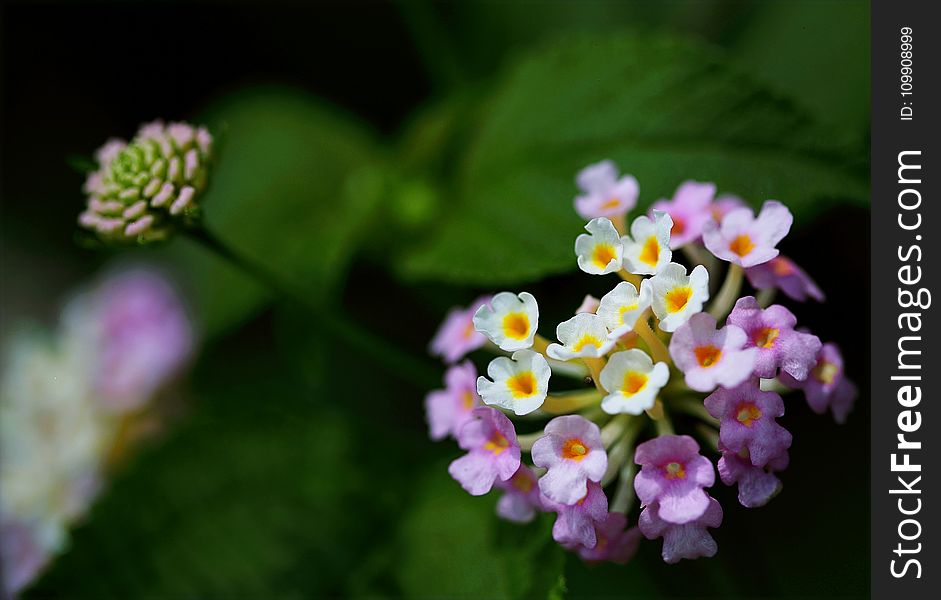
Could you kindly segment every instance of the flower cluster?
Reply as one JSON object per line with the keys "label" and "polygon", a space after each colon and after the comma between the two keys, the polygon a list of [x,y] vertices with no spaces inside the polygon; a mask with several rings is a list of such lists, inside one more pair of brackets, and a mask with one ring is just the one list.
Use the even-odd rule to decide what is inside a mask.
{"label": "flower cluster", "polygon": [[22,333],[9,343],[0,396],[0,534],[3,540],[0,562],[5,598],[28,585],[68,541],[68,527],[82,517],[102,488],[107,472],[134,441],[160,424],[149,404],[187,362],[193,348],[193,334],[188,318],[174,290],[164,279],[150,271],[133,270],[116,273],[79,295],[66,306],[56,336]]}
{"label": "flower cluster", "polygon": [[[792,436],[777,420],[786,412],[781,393],[802,388],[811,408],[820,414],[829,408],[840,423],[846,418],[857,392],[844,374],[840,350],[800,328],[792,311],[772,301],[778,289],[794,301],[823,300],[823,293],[802,269],[779,253],[777,246],[790,230],[793,216],[782,203],[768,199],[757,214],[736,196],[717,196],[714,183],[682,182],[672,198],[654,202],[649,213],[627,221],[627,213],[636,206],[639,190],[635,177],[619,175],[614,163],[607,161],[586,167],[577,177],[576,212],[588,221],[574,245],[578,268],[591,275],[616,274],[621,279],[600,300],[587,295],[572,317],[556,326],[556,343],[539,335],[539,304],[529,292],[503,292],[480,298],[466,309],[453,309],[435,337],[431,349],[449,364],[444,389],[431,392],[425,400],[432,439],[452,437],[466,453],[451,464],[448,472],[469,494],[482,495],[499,488],[498,515],[511,521],[528,522],[541,512],[556,513],[553,538],[588,561],[627,562],[643,537],[663,540],[662,557],[668,563],[714,555],[718,548],[709,530],[721,526],[723,508],[707,491],[719,478],[724,485],[737,486],[739,502],[746,507],[764,506],[782,487],[777,474],[787,467]],[[674,433],[673,417],[678,414],[701,422],[693,429],[705,445],[705,454],[695,438]],[[482,376],[464,355],[482,348],[497,354]],[[551,378],[582,377],[587,387],[572,389],[572,379],[558,391],[549,390]],[[636,499],[640,508],[636,527],[628,528],[627,517]],[[756,289],[756,295],[740,295],[745,279]],[[710,284],[724,272],[722,287]]]}
{"label": "flower cluster", "polygon": [[79,224],[107,242],[131,242],[144,243],[165,239],[179,222],[191,222],[198,214],[196,199],[207,185],[209,160],[211,156],[212,138],[207,129],[186,124],[155,121],[141,126],[136,136],[130,143],[117,139],[110,140],[95,153],[98,169],[89,174],[84,186],[87,197],[86,210],[79,215]]}

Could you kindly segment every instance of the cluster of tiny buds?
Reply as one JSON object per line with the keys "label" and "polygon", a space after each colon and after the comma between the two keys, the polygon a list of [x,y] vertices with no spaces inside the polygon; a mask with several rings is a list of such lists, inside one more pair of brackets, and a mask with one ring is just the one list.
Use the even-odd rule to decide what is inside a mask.
{"label": "cluster of tiny buds", "polygon": [[[736,196],[717,196],[715,184],[690,181],[680,184],[672,199],[662,199],[628,225],[627,215],[636,205],[640,187],[633,176],[620,176],[614,162],[604,161],[584,168],[577,177],[576,211],[589,222],[574,244],[579,269],[593,275],[617,274],[622,280],[600,299],[587,296],[571,318],[556,326],[557,343],[538,335],[539,305],[531,293],[500,292],[451,311],[431,342],[431,351],[450,365],[444,377],[445,388],[428,393],[425,404],[432,440],[452,436],[466,453],[449,465],[450,475],[471,495],[484,495],[494,487],[504,491],[496,506],[499,517],[525,523],[541,512],[556,512],[553,539],[587,561],[627,562],[643,537],[663,540],[662,557],[668,563],[714,555],[718,547],[708,530],[722,524],[722,506],[705,491],[715,483],[716,469],[723,484],[738,485],[738,500],[745,508],[762,506],[782,489],[777,473],[787,467],[792,435],[775,420],[785,414],[782,393],[801,388],[815,413],[831,410],[839,423],[846,419],[857,392],[845,375],[839,349],[798,327],[796,317],[786,307],[770,303],[778,290],[795,301],[823,300],[822,292],[806,273],[776,249],[793,224],[788,208],[768,199],[757,215]],[[682,413],[696,423],[693,431],[718,458],[715,467],[692,436],[675,434],[671,416]],[[465,355],[482,347],[496,354],[483,377]],[[549,393],[552,376],[581,378],[590,387]],[[627,516],[636,498],[640,507],[637,526],[628,528]],[[723,285],[713,294],[709,283],[727,262]],[[675,250],[682,250],[693,270],[673,261]],[[746,277],[757,295],[739,295]],[[516,430],[546,420],[537,431],[521,433]]]}
{"label": "cluster of tiny buds", "polygon": [[130,144],[118,139],[110,140],[96,152],[97,170],[89,174],[83,189],[87,197],[86,210],[79,215],[79,225],[95,233],[103,241],[111,243],[119,242],[144,243],[165,239],[179,223],[191,223],[198,215],[197,197],[206,188],[212,147],[212,138],[207,129],[183,123],[164,123],[157,121],[142,126]]}

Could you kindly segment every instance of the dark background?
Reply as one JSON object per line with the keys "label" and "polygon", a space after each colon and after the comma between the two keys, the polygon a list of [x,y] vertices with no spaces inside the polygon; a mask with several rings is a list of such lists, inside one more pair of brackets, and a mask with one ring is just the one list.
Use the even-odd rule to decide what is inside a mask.
{"label": "dark background", "polygon": [[[840,203],[799,224],[782,248],[817,279],[829,297],[826,305],[788,305],[823,340],[841,342],[849,373],[863,391],[845,426],[811,413],[797,393],[789,398],[783,424],[796,435],[783,493],[762,510],[740,508],[732,490],[718,484],[713,492],[726,509],[717,558],[666,566],[659,559],[659,542],[647,542],[629,567],[586,568],[574,557],[551,557],[512,527],[491,523],[492,499],[466,499],[447,476],[443,466],[457,453],[453,445],[427,443],[421,399],[428,388],[389,374],[348,349],[314,344],[320,332],[291,306],[265,304],[228,328],[205,325],[206,341],[189,390],[193,407],[173,431],[124,470],[34,595],[38,597],[405,595],[448,595],[449,585],[510,595],[535,591],[506,574],[507,590],[487,587],[490,568],[536,575],[563,560],[569,596],[865,596],[869,586],[868,541],[868,209]],[[82,175],[70,167],[70,158],[89,155],[109,135],[129,136],[144,120],[190,118],[204,114],[234,91],[273,83],[302,89],[357,116],[394,155],[417,113],[456,92],[475,99],[513,55],[565,31],[613,32],[625,28],[671,32],[716,44],[775,91],[791,94],[815,118],[865,141],[868,134],[868,5],[860,2],[812,2],[464,3],[66,3],[4,3],[2,17],[2,334],[23,318],[52,322],[65,292],[118,255],[75,245],[75,218],[81,207]],[[449,304],[466,302],[486,288],[397,277],[375,244],[365,243],[353,256],[335,291],[349,313],[414,354],[420,354]],[[598,281],[574,274],[552,276],[526,288],[547,301],[549,317],[558,320]],[[137,253],[175,267],[180,254],[171,249]],[[454,565],[426,564],[439,553],[453,558]]]}

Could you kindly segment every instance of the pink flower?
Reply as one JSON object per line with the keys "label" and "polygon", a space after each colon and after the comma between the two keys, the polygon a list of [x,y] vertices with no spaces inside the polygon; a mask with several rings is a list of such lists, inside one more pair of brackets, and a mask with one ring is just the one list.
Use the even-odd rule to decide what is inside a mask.
{"label": "pink flower", "polygon": [[716,331],[716,319],[707,313],[697,313],[676,330],[670,342],[669,351],[677,367],[684,372],[687,385],[696,391],[709,392],[718,386],[733,387],[750,378],[755,364],[758,350],[754,348],[746,348],[747,336],[741,328],[731,324]]}
{"label": "pink flower", "polygon": [[515,474],[509,479],[505,481],[497,481],[495,485],[504,491],[496,506],[497,515],[509,521],[520,523],[526,523],[532,521],[537,512],[545,510],[542,496],[538,488],[536,476],[528,466],[521,465]]}
{"label": "pink flower", "polygon": [[532,447],[532,457],[535,465],[547,468],[548,472],[538,481],[542,493],[554,502],[570,505],[574,504],[586,496],[588,481],[599,482],[607,467],[607,455],[601,440],[600,430],[597,425],[578,415],[567,415],[554,418],[545,427],[545,436],[537,440]]}
{"label": "pink flower", "polygon": [[584,193],[576,197],[575,202],[576,211],[582,218],[589,220],[599,217],[611,217],[625,214],[636,206],[639,189],[637,181],[633,176],[625,175],[619,179],[616,165],[610,159],[588,166],[581,170],[576,178],[577,185]]}
{"label": "pink flower", "polygon": [[784,404],[778,393],[761,391],[758,384],[758,379],[754,378],[732,389],[720,388],[705,399],[704,403],[708,412],[720,421],[720,442],[732,452],[747,451],[753,465],[760,467],[765,466],[773,458],[786,451],[792,443],[792,435],[776,422],[774,418],[784,416]]}
{"label": "pink flower", "polygon": [[577,546],[573,548],[584,561],[591,563],[605,561],[621,564],[626,563],[636,554],[642,532],[637,528],[626,529],[627,521],[626,517],[622,512],[609,513],[601,520],[594,522],[596,543],[593,547]]}
{"label": "pink flower", "polygon": [[588,490],[585,496],[574,504],[569,505],[557,503],[547,499],[546,506],[558,515],[552,531],[553,537],[557,542],[563,545],[579,545],[589,548],[594,548],[596,544],[596,535],[595,526],[596,522],[604,520],[608,513],[608,501],[600,484],[590,481],[587,485]]}
{"label": "pink flower", "polygon": [[788,451],[783,451],[769,460],[765,466],[757,466],[753,465],[746,451],[736,453],[731,451],[720,442],[719,446],[722,456],[719,460],[717,466],[720,477],[723,483],[730,486],[738,483],[738,500],[744,507],[753,508],[763,506],[780,491],[782,484],[774,472],[783,470],[787,467],[789,460]]}
{"label": "pink flower", "polygon": [[425,402],[426,414],[430,429],[430,438],[438,441],[449,435],[456,437],[463,425],[472,419],[472,410],[482,404],[476,390],[477,369],[469,360],[447,369],[444,378],[446,389],[432,391],[426,397]]}
{"label": "pink flower", "polygon": [[721,505],[713,498],[707,496],[707,505],[702,514],[694,520],[683,524],[675,524],[662,519],[663,510],[655,504],[649,505],[642,511],[638,523],[640,530],[647,539],[663,538],[662,558],[666,563],[673,564],[683,559],[691,559],[714,556],[717,551],[717,545],[706,528],[717,528],[721,523],[723,515]]}
{"label": "pink flower", "polygon": [[717,222],[721,222],[722,218],[731,211],[738,208],[747,207],[746,203],[740,198],[734,195],[728,194],[723,194],[716,198],[710,208],[711,218]]}
{"label": "pink flower", "polygon": [[49,562],[51,550],[47,542],[42,542],[39,531],[22,521],[4,518],[0,530],[0,579],[3,583],[3,598],[16,598],[19,592],[33,582]]}
{"label": "pink flower", "polygon": [[675,249],[701,238],[703,227],[711,218],[711,208],[712,200],[716,190],[715,184],[692,181],[686,181],[679,186],[674,194],[672,200],[661,199],[653,204],[650,211],[652,217],[654,209],[668,213],[673,221],[673,225],[670,234],[670,248]]}
{"label": "pink flower", "polygon": [[822,414],[830,407],[837,423],[844,423],[857,395],[857,387],[845,377],[842,357],[836,344],[828,343],[823,345],[817,357],[817,361],[809,376],[802,382],[783,372],[780,378],[781,382],[789,387],[803,389],[809,405],[814,412]]}
{"label": "pink flower", "polygon": [[575,314],[586,313],[596,313],[600,304],[600,300],[589,294],[584,297],[584,298],[579,307],[575,310]]}
{"label": "pink flower", "polygon": [[433,355],[442,357],[446,363],[454,363],[468,353],[483,346],[487,340],[485,335],[475,330],[473,316],[480,306],[487,304],[490,300],[490,296],[483,296],[475,300],[467,309],[452,308],[439,328],[431,342],[430,351]]}
{"label": "pink flower", "polygon": [[746,268],[767,262],[777,256],[779,252],[775,247],[788,233],[794,219],[790,212],[782,203],[772,200],[767,200],[756,218],[750,208],[745,207],[732,210],[722,218],[721,224],[710,219],[703,227],[702,235],[705,246],[718,258]]}
{"label": "pink flower", "polygon": [[746,275],[751,285],[756,289],[779,288],[789,297],[801,302],[810,297],[822,303],[825,298],[823,292],[811,278],[797,265],[786,257],[779,255],[767,262],[746,269]]}
{"label": "pink flower", "polygon": [[753,296],[739,298],[727,320],[727,324],[740,327],[747,335],[746,348],[758,348],[757,357],[753,374],[763,378],[774,378],[779,368],[797,380],[805,380],[816,362],[816,357],[822,345],[817,336],[793,330],[797,319],[787,308],[775,304],[763,310]]}
{"label": "pink flower", "polygon": [[682,524],[694,521],[703,515],[708,506],[709,497],[703,488],[714,485],[715,473],[711,462],[699,454],[699,446],[693,438],[685,435],[663,435],[636,446],[634,461],[643,468],[635,477],[634,487],[643,506],[656,504],[659,518],[671,523]]}
{"label": "pink flower", "polygon": [[520,466],[521,451],[512,422],[498,410],[487,407],[473,409],[472,419],[463,426],[458,435],[458,445],[469,453],[451,462],[448,470],[452,477],[459,482],[466,491],[475,496],[487,494],[497,479],[504,481],[509,479],[516,473]]}

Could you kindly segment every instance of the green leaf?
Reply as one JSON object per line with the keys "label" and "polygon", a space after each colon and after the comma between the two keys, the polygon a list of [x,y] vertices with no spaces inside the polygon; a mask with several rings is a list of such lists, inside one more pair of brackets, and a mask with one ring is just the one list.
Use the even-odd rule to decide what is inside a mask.
{"label": "green leaf", "polygon": [[[283,88],[262,88],[232,94],[207,111],[203,120],[217,136],[218,158],[207,193],[201,200],[206,227],[243,257],[266,266],[294,286],[303,288],[315,302],[325,299],[335,290],[382,196],[370,182],[380,156],[372,136],[359,122],[301,92]],[[246,318],[264,302],[267,293],[245,275],[204,250],[194,250],[192,240],[175,241],[169,251],[182,266],[193,289],[198,310],[210,333],[220,331]]]}
{"label": "green leaf", "polygon": [[545,598],[558,586],[565,560],[563,551],[550,537],[552,518],[544,514],[532,524],[521,526],[499,520],[495,513],[495,495],[483,498],[470,496],[446,474],[446,464],[442,463],[430,471],[420,486],[413,510],[405,517],[401,533],[403,553],[397,574],[404,596],[411,598]]}
{"label": "green leaf", "polygon": [[848,199],[866,203],[869,191],[864,154],[831,131],[822,128],[796,106],[758,86],[749,75],[727,65],[724,58],[712,48],[668,37],[624,34],[599,37],[577,37],[536,49],[510,71],[485,111],[477,136],[463,160],[462,173],[445,196],[454,200],[447,218],[405,256],[399,270],[408,277],[468,284],[510,284],[574,269],[573,243],[583,224],[573,210],[574,176],[582,166],[609,157],[641,181],[641,207],[661,197],[668,197],[683,179],[715,180],[722,192],[734,192],[755,203],[772,197],[786,202],[800,219],[807,219],[829,202]]}

